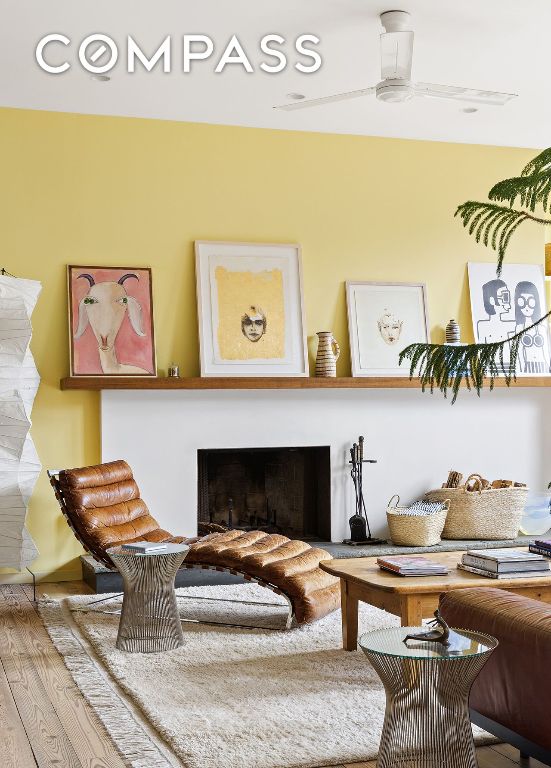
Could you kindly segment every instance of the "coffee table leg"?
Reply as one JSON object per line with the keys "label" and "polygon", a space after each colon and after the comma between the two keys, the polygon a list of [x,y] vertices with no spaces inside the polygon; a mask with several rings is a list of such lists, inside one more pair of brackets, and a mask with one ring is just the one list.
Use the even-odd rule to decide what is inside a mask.
{"label": "coffee table leg", "polygon": [[341,606],[342,626],[343,648],[348,651],[355,651],[357,648],[358,632],[358,598],[351,595],[350,586],[346,579],[341,578],[340,582],[341,588]]}
{"label": "coffee table leg", "polygon": [[422,624],[423,615],[421,603],[419,597],[414,595],[401,595],[400,604],[401,626],[421,626]]}

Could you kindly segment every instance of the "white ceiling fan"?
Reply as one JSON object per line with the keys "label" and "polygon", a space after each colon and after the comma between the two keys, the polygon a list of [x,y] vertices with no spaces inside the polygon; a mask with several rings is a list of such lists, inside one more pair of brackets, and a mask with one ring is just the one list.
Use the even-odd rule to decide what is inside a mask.
{"label": "white ceiling fan", "polygon": [[290,111],[352,99],[373,94],[381,101],[398,103],[406,101],[413,97],[423,97],[449,99],[483,105],[502,106],[518,94],[513,94],[411,81],[411,75],[414,33],[411,29],[411,18],[409,12],[392,10],[379,15],[385,32],[380,35],[381,53],[381,82],[374,86],[319,98],[298,101],[273,107],[276,109]]}

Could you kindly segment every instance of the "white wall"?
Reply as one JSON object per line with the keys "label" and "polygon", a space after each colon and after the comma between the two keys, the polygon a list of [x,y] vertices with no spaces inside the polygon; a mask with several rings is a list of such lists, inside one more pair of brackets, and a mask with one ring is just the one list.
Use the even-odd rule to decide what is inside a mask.
{"label": "white wall", "polygon": [[418,390],[378,390],[124,391],[102,391],[102,460],[125,459],[131,464],[144,498],[161,525],[176,534],[193,535],[196,531],[197,477],[197,449],[321,445],[331,445],[332,499],[332,540],[339,541],[347,535],[347,520],[353,511],[353,498],[347,463],[349,446],[362,434],[366,437],[366,457],[378,459],[378,465],[366,466],[364,477],[368,511],[374,535],[386,534],[385,506],[393,493],[399,493],[404,501],[415,499],[428,489],[440,487],[451,467],[465,473],[478,472],[490,479],[506,478],[527,482],[531,487],[543,489],[551,478],[551,447],[543,419],[549,420],[551,389],[514,388],[484,392],[480,400],[475,394],[463,391],[454,407],[439,394],[424,394]]}

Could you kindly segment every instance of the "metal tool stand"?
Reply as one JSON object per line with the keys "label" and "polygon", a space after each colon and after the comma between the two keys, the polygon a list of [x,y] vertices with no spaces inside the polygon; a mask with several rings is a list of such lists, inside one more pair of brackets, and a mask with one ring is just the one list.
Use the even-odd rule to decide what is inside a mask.
{"label": "metal tool stand", "polygon": [[350,521],[351,525],[353,520],[363,521],[367,529],[367,538],[359,540],[357,538],[345,539],[342,543],[352,546],[360,546],[375,545],[385,543],[384,539],[372,537],[363,492],[363,465],[367,463],[372,464],[377,463],[377,460],[364,458],[364,436],[359,436],[358,443],[354,443],[350,451],[351,460],[349,462],[351,469],[351,477],[354,485],[356,506],[355,515]]}

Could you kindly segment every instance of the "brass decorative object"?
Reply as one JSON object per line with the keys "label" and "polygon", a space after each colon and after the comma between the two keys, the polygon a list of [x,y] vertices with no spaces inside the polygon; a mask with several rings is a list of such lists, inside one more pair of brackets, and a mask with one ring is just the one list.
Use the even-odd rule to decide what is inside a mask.
{"label": "brass decorative object", "polygon": [[403,640],[404,644],[409,640],[413,640],[425,642],[434,642],[439,643],[446,647],[450,645],[449,639],[450,633],[450,628],[440,614],[439,610],[437,608],[434,613],[435,619],[428,623],[436,628],[435,629],[415,634],[407,634]]}

